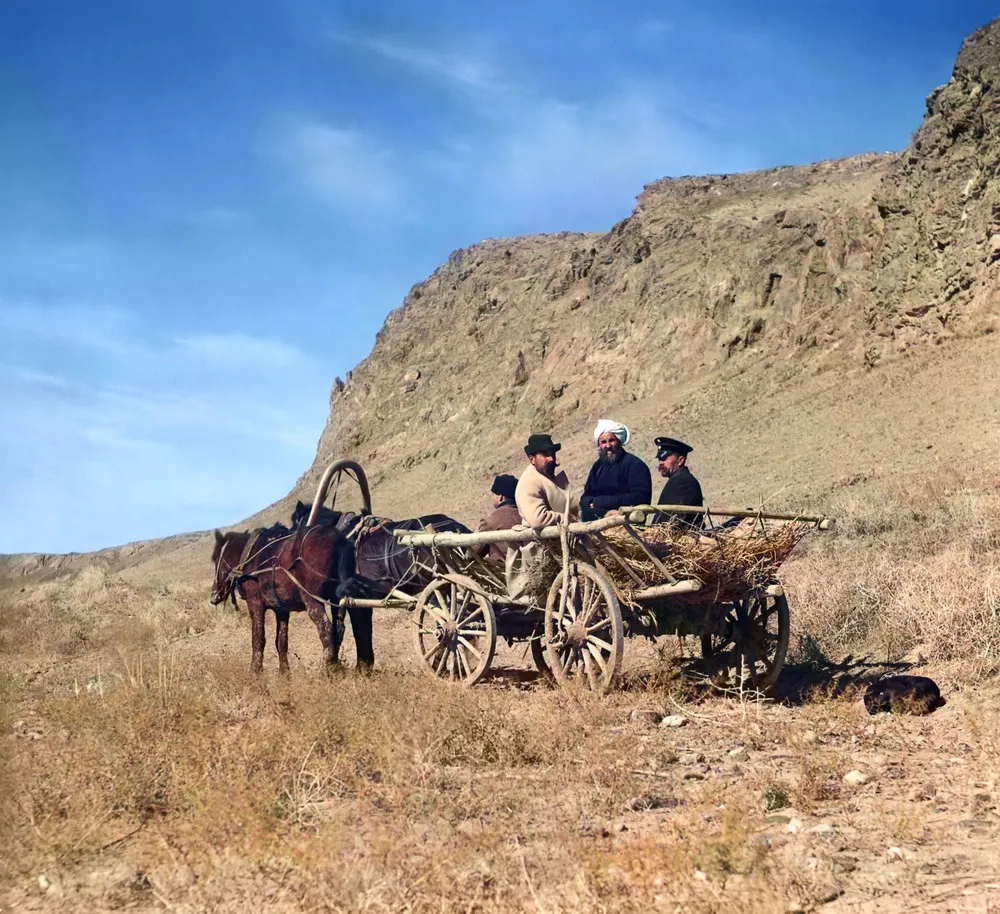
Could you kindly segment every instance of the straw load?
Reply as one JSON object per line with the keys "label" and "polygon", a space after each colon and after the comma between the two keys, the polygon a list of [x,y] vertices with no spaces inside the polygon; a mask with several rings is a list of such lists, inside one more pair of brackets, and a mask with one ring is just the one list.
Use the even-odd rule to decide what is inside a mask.
{"label": "straw load", "polygon": [[[714,531],[709,535],[682,531],[672,526],[649,526],[635,531],[645,545],[645,550],[628,528],[619,527],[604,531],[589,544],[604,572],[613,582],[620,594],[627,599],[631,592],[665,582],[662,565],[676,579],[695,579],[702,583],[702,590],[690,597],[698,602],[710,602],[735,596],[750,588],[764,586],[770,582],[783,562],[806,533],[814,528],[814,524],[793,522],[767,525],[757,518],[748,518],[738,526],[724,531]],[[654,554],[659,565],[651,559],[646,550]]]}

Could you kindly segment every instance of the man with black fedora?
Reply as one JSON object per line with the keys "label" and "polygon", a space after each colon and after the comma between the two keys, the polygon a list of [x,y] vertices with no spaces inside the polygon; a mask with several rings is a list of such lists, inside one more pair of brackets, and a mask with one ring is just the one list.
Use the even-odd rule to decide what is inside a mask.
{"label": "man with black fedora", "polygon": [[[661,476],[667,479],[658,499],[658,504],[690,506],[704,506],[703,495],[699,482],[686,465],[687,457],[693,450],[691,446],[674,438],[658,437],[654,442],[657,448],[658,469]],[[653,522],[658,523],[672,521],[687,527],[701,528],[703,514],[698,513],[662,512],[654,515]]]}
{"label": "man with black fedora", "polygon": [[[512,529],[521,523],[521,517],[515,502],[515,491],[518,479],[509,473],[495,476],[491,489],[493,496],[493,508],[483,519],[478,528],[480,532]],[[495,543],[481,549],[481,553],[490,561],[500,565],[504,564],[508,547],[505,543]]]}
{"label": "man with black fedora", "polygon": [[517,484],[515,491],[515,500],[522,522],[526,525],[535,529],[556,524],[562,520],[568,501],[570,516],[575,520],[579,514],[579,496],[569,492],[569,484],[565,472],[558,470],[556,455],[562,445],[553,442],[550,434],[532,434],[524,448],[528,463]]}

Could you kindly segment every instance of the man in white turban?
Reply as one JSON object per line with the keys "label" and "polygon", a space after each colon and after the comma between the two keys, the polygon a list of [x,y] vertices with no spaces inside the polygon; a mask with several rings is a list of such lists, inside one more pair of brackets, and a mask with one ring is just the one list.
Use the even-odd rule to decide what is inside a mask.
{"label": "man in white turban", "polygon": [[608,512],[627,505],[649,504],[652,496],[651,472],[643,460],[624,450],[630,438],[629,428],[616,421],[602,418],[594,429],[593,435],[599,454],[589,473],[581,500],[581,520],[592,520],[603,516]]}

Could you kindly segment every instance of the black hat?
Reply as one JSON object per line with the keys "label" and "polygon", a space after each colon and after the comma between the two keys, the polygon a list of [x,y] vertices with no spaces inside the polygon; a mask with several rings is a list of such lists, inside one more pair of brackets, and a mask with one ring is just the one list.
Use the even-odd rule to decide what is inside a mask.
{"label": "black hat", "polygon": [[518,479],[514,476],[507,473],[496,476],[491,487],[491,492],[504,498],[514,499],[515,495],[515,491]]}
{"label": "black hat", "polygon": [[675,454],[684,456],[693,451],[693,447],[676,439],[665,437],[657,437],[654,442],[657,448],[657,459],[661,460],[670,455]]}
{"label": "black hat", "polygon": [[551,435],[547,434],[537,434],[529,436],[527,444],[524,449],[526,455],[529,456],[542,452],[556,452],[560,450],[561,445],[552,441]]}

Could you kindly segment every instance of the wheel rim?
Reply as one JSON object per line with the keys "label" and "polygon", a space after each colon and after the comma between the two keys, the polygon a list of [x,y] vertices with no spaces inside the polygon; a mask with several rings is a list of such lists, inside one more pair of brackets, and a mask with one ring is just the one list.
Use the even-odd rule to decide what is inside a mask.
{"label": "wheel rim", "polygon": [[769,596],[761,592],[752,592],[727,604],[722,633],[702,635],[702,653],[712,682],[719,687],[729,686],[765,693],[772,689],[776,683],[784,663],[789,641],[790,627],[788,604],[785,596]]}
{"label": "wheel rim", "polygon": [[571,563],[569,571],[568,592],[563,600],[564,578],[561,573],[550,588],[546,605],[544,638],[545,658],[555,680],[563,687],[578,681],[595,691],[604,692],[612,686],[620,670],[623,650],[623,627],[619,603],[611,585],[603,575],[589,564]]}
{"label": "wheel rim", "polygon": [[552,672],[547,659],[544,641],[542,636],[536,636],[531,639],[530,644],[531,655],[535,666],[543,679],[552,680]]}
{"label": "wheel rim", "polygon": [[435,677],[453,683],[468,686],[480,680],[490,667],[496,646],[495,618],[490,602],[463,582],[447,579],[436,579],[420,594],[415,612],[415,645],[422,670]]}

